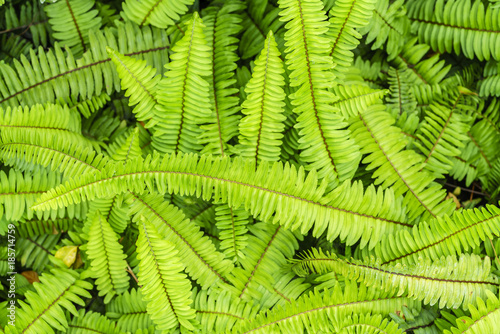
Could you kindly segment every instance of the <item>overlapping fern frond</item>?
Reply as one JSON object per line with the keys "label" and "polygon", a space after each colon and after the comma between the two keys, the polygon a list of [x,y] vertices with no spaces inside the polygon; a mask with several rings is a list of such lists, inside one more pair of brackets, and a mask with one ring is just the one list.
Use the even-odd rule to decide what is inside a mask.
{"label": "overlapping fern frond", "polygon": [[178,21],[183,14],[187,12],[189,6],[195,1],[193,0],[145,0],[141,1],[135,0],[126,0],[123,4],[123,9],[122,16],[141,26],[148,24],[150,24],[156,27],[164,29]]}

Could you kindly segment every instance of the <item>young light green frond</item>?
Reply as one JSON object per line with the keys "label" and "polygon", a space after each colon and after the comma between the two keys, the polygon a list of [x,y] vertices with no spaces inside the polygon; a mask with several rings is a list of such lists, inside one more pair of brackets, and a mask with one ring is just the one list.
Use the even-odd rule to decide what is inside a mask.
{"label": "young light green frond", "polygon": [[222,204],[215,207],[215,218],[216,226],[219,231],[220,247],[219,245],[220,250],[224,253],[227,258],[231,259],[235,262],[240,262],[241,258],[245,258],[244,250],[248,243],[247,226],[250,221],[250,215],[245,209],[238,209],[234,210],[226,204]]}
{"label": "young light green frond", "polygon": [[106,304],[106,309],[105,316],[112,320],[116,319],[117,324],[123,331],[135,333],[139,328],[147,328],[154,325],[154,324],[146,310],[147,306],[147,302],[143,298],[141,289],[130,288],[132,289],[125,291],[122,295],[115,297],[110,303]]}
{"label": "young light green frond", "polygon": [[158,232],[152,223],[143,217],[139,223],[139,236],[137,240],[137,245],[138,259],[140,260],[139,269],[139,283],[142,287],[143,298],[147,301],[147,311],[159,330],[166,330],[178,327],[180,325],[190,330],[194,330],[193,323],[195,316],[195,310],[190,307],[191,285],[185,274],[180,272],[185,268],[177,254],[180,252],[175,249],[175,245],[162,237]]}
{"label": "young light green frond", "polygon": [[283,123],[286,118],[283,113],[285,94],[282,88],[285,82],[282,75],[284,71],[279,51],[272,32],[270,32],[265,42],[264,48],[256,60],[252,75],[252,79],[246,85],[245,90],[247,97],[242,106],[242,111],[246,116],[239,122],[239,128],[240,156],[251,159],[255,159],[257,163],[264,160],[269,161],[278,161],[280,156],[280,150],[282,134],[284,127]]}
{"label": "young light green frond", "polygon": [[86,302],[81,298],[91,298],[90,292],[86,291],[92,289],[92,284],[86,281],[80,279],[78,273],[73,270],[52,269],[51,274],[45,273],[39,277],[40,281],[32,284],[36,291],[28,291],[25,295],[25,301],[19,300],[20,308],[16,308],[16,313],[15,326],[9,325],[5,327],[5,333],[12,334],[37,334],[41,333],[54,334],[56,329],[60,331],[66,331],[68,324],[63,309],[65,309],[76,317],[78,313],[73,303],[84,307]]}
{"label": "young light green frond", "polygon": [[330,25],[327,35],[333,43],[332,48],[329,54],[333,59],[334,66],[333,71],[335,76],[339,82],[343,82],[344,76],[353,61],[353,55],[352,50],[357,47],[362,36],[358,31],[367,25],[372,17],[377,0],[337,0],[331,10]]}
{"label": "young light green frond", "polygon": [[405,0],[398,0],[390,3],[389,0],[380,0],[376,2],[370,22],[360,30],[361,35],[366,35],[366,43],[372,43],[372,50],[381,48],[386,43],[385,49],[389,56],[389,60],[393,58],[401,51],[410,30],[410,21],[406,15]]}
{"label": "young light green frond", "polygon": [[137,120],[147,122],[146,127],[149,128],[154,126],[157,122],[154,115],[155,107],[158,102],[156,97],[157,91],[157,86],[161,78],[153,67],[147,65],[146,60],[140,60],[125,56],[109,47],[105,48],[111,59],[116,66],[117,71],[121,81],[121,88],[126,91],[124,96],[129,97],[129,106],[136,105],[133,111],[136,115]]}
{"label": "young light green frond", "polygon": [[213,244],[200,230],[199,226],[190,222],[181,211],[172,205],[165,205],[162,195],[151,195],[141,196],[133,194],[133,202],[129,213],[135,216],[134,220],[137,221],[140,216],[143,216],[154,225],[162,237],[174,245],[179,252],[179,256],[183,265],[186,267],[185,271],[204,288],[208,288],[220,281],[227,283],[226,277],[233,268],[231,261],[225,258],[223,254],[217,251]]}
{"label": "young light green frond", "polygon": [[498,70],[498,66],[496,61],[490,60],[484,67],[482,79],[478,80],[478,92],[481,97],[496,96],[496,97],[500,96],[500,74]]}
{"label": "young light green frond", "polygon": [[490,5],[485,6],[481,0],[472,1],[466,0],[447,1],[441,0],[431,0],[417,1],[408,1],[408,15],[412,23],[412,30],[416,32],[421,41],[431,46],[433,50],[443,53],[454,53],[460,55],[462,52],[465,57],[472,59],[476,58],[481,61],[491,59],[500,60],[500,28],[499,24],[500,8],[492,9]]}
{"label": "young light green frond", "polygon": [[85,309],[80,309],[78,312],[78,317],[74,317],[72,321],[68,325],[68,329],[66,333],[71,334],[88,334],[95,333],[118,334],[124,334],[126,333],[120,329],[114,321],[110,321],[107,317],[97,312],[93,312],[91,311],[85,312]]}
{"label": "young light green frond", "polygon": [[[125,165],[110,165],[99,175],[83,175],[43,194],[34,207],[38,210],[45,210],[77,202],[108,196],[127,191],[143,193],[145,183],[149,189],[163,193],[167,192],[183,195],[195,195],[204,199],[228,203],[233,208],[238,208],[242,205],[255,217],[265,221],[279,223],[288,229],[299,230],[303,235],[314,227],[313,235],[318,236],[328,229],[327,240],[333,240],[343,231],[347,231],[352,226],[358,226],[355,236],[361,237],[364,244],[370,240],[372,248],[383,233],[392,231],[396,228],[412,226],[399,219],[404,217],[400,200],[394,200],[393,193],[383,195],[381,191],[370,190],[368,196],[363,197],[362,185],[358,184],[356,191],[357,197],[334,196],[323,197],[327,184],[323,181],[318,187],[317,174],[313,171],[306,176],[303,167],[297,169],[287,164],[275,163],[271,166],[268,162],[264,162],[256,169],[254,160],[215,158],[207,156],[198,157],[192,154],[165,155],[162,162],[158,155],[131,161]],[[381,224],[380,228],[369,228],[363,229],[362,224]],[[353,243],[358,240],[351,235],[349,240]],[[354,198],[363,203],[359,208]],[[329,194],[338,194],[335,190]],[[378,206],[372,206],[375,202]]]}
{"label": "young light green frond", "polygon": [[128,206],[125,202],[128,194],[120,194],[118,195],[106,198],[101,198],[93,200],[89,205],[89,209],[87,213],[87,221],[86,226],[90,226],[96,213],[99,212],[109,224],[111,226],[112,230],[119,234],[125,230],[130,222],[130,217],[128,213]]}
{"label": "young light green frond", "polygon": [[393,126],[395,121],[382,105],[374,105],[358,115],[357,119],[353,118],[350,129],[356,141],[362,148],[361,152],[367,155],[362,162],[368,165],[366,170],[374,170],[375,184],[382,184],[382,188],[393,187],[395,196],[405,195],[404,203],[409,211],[409,220],[412,221],[418,217],[422,220],[444,214],[451,214],[454,205],[449,201],[443,201],[446,194],[434,181],[433,175],[421,170],[424,166],[424,158],[412,150],[403,150],[407,140],[399,128]]}
{"label": "young light green frond", "polygon": [[198,138],[202,131],[199,126],[207,121],[211,114],[210,110],[209,85],[205,78],[210,75],[212,71],[210,49],[207,45],[203,31],[204,26],[199,14],[195,13],[187,25],[187,30],[183,38],[177,42],[172,49],[174,53],[171,57],[171,62],[165,66],[168,70],[158,86],[157,95],[158,104],[156,108],[156,114],[158,123],[155,127],[152,144],[153,148],[163,153],[186,152],[195,152],[200,151],[202,147],[198,142]]}
{"label": "young light green frond", "polygon": [[368,108],[368,106],[379,103],[387,92],[387,90],[375,89],[362,85],[338,85],[333,87],[332,91],[339,99],[334,102],[333,106],[339,109],[342,115],[346,120],[354,116]]}
{"label": "young light green frond", "polygon": [[466,316],[456,319],[456,327],[444,331],[444,334],[472,334],[493,333],[498,330],[500,323],[500,302],[498,296],[488,291],[486,294],[488,298],[485,303],[484,298],[482,299],[478,297],[475,305],[470,305],[469,308],[472,317]]}
{"label": "young light green frond", "polygon": [[129,276],[125,270],[127,266],[125,259],[125,255],[123,252],[123,247],[118,241],[118,237],[104,217],[98,211],[94,217],[90,227],[89,236],[86,253],[91,262],[91,266],[88,275],[95,279],[95,282],[99,291],[99,296],[104,296],[104,303],[108,303],[115,295],[121,294],[129,288]]}
{"label": "young light green frond", "polygon": [[425,157],[424,161],[426,170],[439,176],[446,174],[453,168],[453,164],[450,159],[460,155],[465,142],[469,139],[466,134],[470,129],[470,123],[466,116],[461,114],[457,107],[461,95],[459,95],[452,106],[441,103],[434,103],[430,105],[423,122],[419,125],[419,130],[417,134],[419,141],[415,141],[415,146],[422,152]]}
{"label": "young light green frond", "polygon": [[[4,217],[9,221],[19,221],[26,211],[26,218],[30,219],[36,216],[39,218],[43,216],[47,217],[51,214],[43,215],[36,214],[31,210],[31,206],[40,195],[60,183],[61,179],[59,173],[49,173],[41,171],[32,176],[10,169],[7,175],[4,171],[0,171],[0,218]],[[52,210],[56,214],[58,210]]]}
{"label": "young light green frond", "polygon": [[90,99],[85,100],[78,102],[76,101],[70,105],[70,110],[76,110],[80,113],[86,118],[90,117],[90,115],[103,108],[106,103],[110,101],[110,96],[104,92],[99,95],[95,96]]}
{"label": "young light green frond", "polygon": [[233,294],[239,298],[248,301],[253,300],[260,301],[263,293],[257,289],[263,287],[269,291],[274,293],[274,283],[273,272],[285,264],[287,259],[292,257],[298,248],[298,243],[295,235],[279,226],[267,223],[258,223],[248,227],[251,233],[248,237],[248,246],[243,250],[244,256],[240,261],[241,267],[234,268],[229,279],[234,286]]}
{"label": "young light green frond", "polygon": [[357,144],[351,139],[349,130],[345,129],[347,125],[338,111],[330,105],[335,101],[335,96],[328,89],[333,87],[335,78],[332,71],[333,63],[329,53],[331,49],[330,39],[321,36],[328,31],[329,24],[322,9],[323,5],[320,0],[303,2],[298,0],[281,0],[280,4],[282,20],[288,22],[286,26],[285,41],[286,65],[291,72],[289,75],[291,87],[297,87],[296,91],[289,96],[295,112],[299,114],[296,127],[300,132],[299,148],[301,152],[300,157],[307,165],[307,170],[316,169],[320,178],[327,177],[331,187],[348,178],[352,178],[358,166],[361,156]]}
{"label": "young light green frond", "polygon": [[98,10],[93,8],[95,4],[95,0],[67,0],[52,3],[44,8],[49,19],[48,21],[53,32],[52,36],[63,45],[69,47],[75,56],[80,56],[86,51],[89,43],[88,30],[98,30],[101,26],[101,18],[98,14]]}
{"label": "young light green frond", "polygon": [[368,313],[375,309],[383,316],[402,309],[404,305],[409,308],[421,309],[421,304],[409,298],[397,296],[369,288],[362,284],[359,286],[354,282],[346,280],[344,289],[341,288],[340,284],[336,284],[332,291],[326,290],[321,293],[316,290],[290,303],[267,312],[267,314],[261,313],[249,324],[243,326],[242,333],[251,333],[315,333],[322,331],[330,332],[332,328],[336,331],[340,330],[346,318],[355,314]]}
{"label": "young light green frond", "polygon": [[204,147],[201,152],[205,154],[222,155],[228,154],[229,147],[228,143],[237,133],[238,122],[241,116],[236,114],[240,108],[237,88],[235,87],[236,79],[234,75],[239,57],[236,53],[238,40],[236,36],[241,30],[241,17],[236,13],[243,8],[243,4],[238,0],[224,1],[223,7],[214,6],[208,7],[203,13],[204,22],[206,26],[204,30],[206,39],[211,51],[213,71],[208,78],[210,93],[210,103],[212,107],[212,114],[208,123],[201,126],[203,132],[199,138]]}
{"label": "young light green frond", "polygon": [[390,93],[386,98],[387,106],[392,109],[392,115],[397,118],[403,114],[417,114],[417,102],[412,90],[413,84],[409,69],[405,68],[401,70],[390,67],[388,73],[388,80]]}
{"label": "young light green frond", "polygon": [[63,141],[59,136],[49,133],[28,131],[14,131],[2,131],[0,135],[0,158],[6,165],[13,166],[17,169],[30,172],[39,166],[50,168],[53,172],[57,170],[69,178],[88,172],[91,173],[101,170],[110,160],[103,155],[98,153],[91,147],[84,145],[89,142],[81,135],[66,136]]}
{"label": "young light green frond", "polygon": [[465,210],[458,212],[454,212],[452,216],[439,217],[429,222],[424,222],[414,226],[412,231],[400,231],[387,236],[374,250],[375,255],[385,264],[397,261],[409,265],[420,262],[419,258],[429,258],[434,261],[444,256],[461,254],[475,248],[483,241],[500,235],[500,209],[488,204],[486,208]]}
{"label": "young light green frond", "polygon": [[132,21],[141,26],[150,24],[156,27],[166,29],[180,19],[180,16],[186,13],[189,6],[193,4],[194,0],[141,0],[143,1],[135,0],[125,0],[123,3],[123,10],[122,14],[124,18]]}
{"label": "young light green frond", "polygon": [[371,314],[355,314],[347,317],[342,325],[341,329],[336,333],[343,334],[357,334],[361,333],[380,334],[403,334],[403,330],[398,328],[398,323],[383,318],[379,313],[371,316]]}
{"label": "young light green frond", "polygon": [[474,302],[476,297],[485,297],[485,290],[496,291],[499,285],[498,278],[490,275],[491,264],[489,257],[485,257],[484,263],[478,255],[463,254],[458,260],[455,256],[442,257],[433,263],[430,259],[421,259],[416,264],[408,266],[397,265],[380,265],[380,261],[367,258],[363,261],[355,260],[348,261],[341,259],[334,253],[324,253],[320,250],[314,248],[302,255],[301,259],[292,261],[293,269],[300,275],[304,275],[310,272],[321,273],[335,272],[344,276],[349,279],[357,280],[365,284],[388,292],[396,291],[399,296],[404,295],[432,306],[439,302],[439,308],[455,308],[462,307],[466,310],[468,305]]}
{"label": "young light green frond", "polygon": [[251,322],[255,317],[260,309],[254,305],[241,299],[236,298],[226,291],[219,292],[211,291],[208,295],[207,290],[201,290],[196,295],[193,306],[197,314],[197,319],[201,324],[204,329],[208,332],[215,333],[235,333],[242,324]]}

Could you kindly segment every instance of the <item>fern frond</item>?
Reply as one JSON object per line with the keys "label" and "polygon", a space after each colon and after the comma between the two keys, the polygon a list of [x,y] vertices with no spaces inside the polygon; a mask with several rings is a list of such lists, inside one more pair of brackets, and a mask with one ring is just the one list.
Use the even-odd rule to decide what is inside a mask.
{"label": "fern frond", "polygon": [[330,104],[335,101],[335,96],[327,90],[334,85],[333,64],[332,60],[328,55],[330,51],[330,40],[320,35],[327,33],[329,24],[322,9],[321,0],[306,2],[295,0],[281,0],[280,4],[282,20],[288,22],[286,26],[285,41],[287,66],[290,71],[290,86],[298,88],[290,97],[294,110],[298,115],[296,128],[300,130],[299,150],[302,150],[300,156],[301,160],[307,163],[307,170],[316,169],[320,178],[328,177],[331,186],[335,186],[339,182],[352,177],[356,171],[360,158],[359,148],[350,137],[350,132],[346,129],[347,123],[343,122],[343,118]]}
{"label": "fern frond", "polygon": [[138,259],[140,260],[139,269],[139,282],[142,286],[143,297],[147,302],[147,310],[159,330],[166,330],[174,328],[180,325],[190,330],[194,329],[192,322],[195,317],[195,310],[190,307],[191,284],[185,274],[180,273],[184,268],[179,257],[176,256],[179,251],[175,249],[174,244],[164,240],[152,224],[147,219],[143,218],[139,225],[139,236],[137,242]]}
{"label": "fern frond", "polygon": [[227,258],[231,259],[235,262],[239,262],[245,257],[244,250],[248,243],[247,226],[249,223],[249,214],[246,210],[240,209],[234,210],[225,204],[215,206],[215,218],[216,226],[219,231],[220,244],[219,249],[225,254]]}
{"label": "fern frond", "polygon": [[336,85],[332,91],[339,99],[333,103],[334,107],[338,108],[345,119],[348,119],[354,116],[368,108],[368,106],[379,103],[387,92],[387,90],[373,89],[369,87],[361,85]]}
{"label": "fern frond", "polygon": [[205,123],[211,114],[210,109],[209,86],[204,77],[211,74],[211,64],[210,49],[207,45],[203,31],[204,25],[196,12],[188,23],[188,28],[185,35],[171,50],[175,52],[171,57],[171,62],[164,66],[168,69],[158,86],[157,93],[158,104],[156,110],[158,123],[155,127],[152,144],[153,148],[163,153],[181,152],[195,152],[201,150],[202,146],[198,144],[198,136],[202,133],[199,124]]}
{"label": "fern frond", "polygon": [[7,334],[33,334],[44,333],[51,334],[55,333],[54,329],[64,331],[69,327],[63,312],[63,307],[76,317],[78,316],[74,303],[85,307],[85,303],[82,298],[91,298],[90,292],[86,291],[92,289],[92,285],[84,280],[79,279],[79,275],[74,271],[58,269],[52,269],[51,274],[45,273],[39,277],[40,283],[33,283],[36,292],[28,291],[25,295],[26,301],[18,300],[21,307],[16,310],[16,316],[15,327],[9,325],[4,329]]}
{"label": "fern frond", "polygon": [[120,80],[115,67],[106,52],[106,45],[127,56],[133,56],[147,60],[149,65],[154,65],[157,70],[161,72],[163,65],[168,62],[168,37],[163,30],[147,27],[140,28],[127,22],[117,28],[117,38],[109,28],[102,31],[89,32],[90,49],[81,59],[76,59],[70,50],[64,51],[56,44],[47,52],[40,48],[37,53],[31,51],[29,60],[21,55],[20,63],[17,59],[12,67],[6,64],[0,64],[0,106],[4,108],[11,106],[42,104],[58,101],[64,101],[68,103],[80,99],[90,99],[105,92],[109,95],[115,91],[120,91]]}
{"label": "fern frond", "polygon": [[47,234],[49,235],[43,235],[32,238],[28,237],[19,239],[16,244],[16,255],[20,260],[21,266],[41,272],[49,262],[49,257],[62,236],[60,235]]}
{"label": "fern frond", "polygon": [[136,105],[133,111],[136,115],[137,120],[145,122],[149,121],[145,127],[148,128],[155,126],[155,119],[154,110],[158,102],[156,96],[157,86],[161,78],[160,76],[156,75],[156,70],[147,64],[146,60],[138,60],[131,57],[127,57],[108,47],[107,52],[116,66],[117,71],[121,81],[121,87],[125,92],[125,96],[129,98],[129,106]]}
{"label": "fern frond", "polygon": [[[306,179],[304,169],[278,163],[271,166],[265,161],[256,170],[254,162],[237,158],[232,161],[228,158],[215,158],[183,154],[177,155],[166,155],[161,162],[157,156],[134,160],[124,165],[108,166],[100,175],[86,175],[44,193],[34,207],[38,210],[45,210],[84,200],[92,200],[98,197],[112,196],[129,190],[138,193],[144,192],[144,183],[149,189],[163,193],[186,194],[227,203],[234,208],[239,208],[243,203],[246,210],[263,221],[272,221],[292,230],[300,230],[304,235],[314,226],[313,235],[318,236],[327,230],[327,240],[333,240],[340,234],[354,244],[361,237],[364,244],[370,241],[371,249],[384,233],[411,226],[405,222],[404,207],[399,199],[395,200],[392,192],[375,191],[375,187],[369,187],[365,195],[361,183],[349,190],[350,185],[347,181],[344,187],[339,187],[342,191],[335,190],[323,198],[326,185],[323,181],[318,188],[316,172],[310,172]],[[352,227],[356,227],[355,233],[347,234]],[[349,197],[344,195],[352,191]],[[361,206],[353,199],[357,198]]]}
{"label": "fern frond", "polygon": [[433,50],[443,53],[454,53],[458,55],[462,53],[466,57],[472,59],[477,58],[481,61],[491,59],[500,60],[500,51],[498,47],[498,35],[500,31],[498,26],[499,8],[492,9],[490,4],[485,7],[482,1],[474,1],[462,0],[447,2],[443,0],[433,0],[417,1],[413,0],[407,2],[408,10],[408,16],[412,22],[412,30],[416,32],[421,41],[431,46]]}
{"label": "fern frond", "polygon": [[263,160],[270,161],[278,161],[280,156],[280,150],[282,134],[284,127],[285,116],[282,114],[284,105],[285,94],[282,88],[284,84],[284,80],[282,75],[284,72],[283,65],[280,59],[280,53],[271,31],[267,37],[265,43],[264,48],[255,62],[255,66],[252,74],[252,78],[246,85],[245,90],[247,97],[242,106],[242,111],[246,116],[239,122],[239,128],[240,156],[247,158],[255,159],[257,163]]}
{"label": "fern frond", "polygon": [[398,295],[405,295],[416,300],[421,300],[424,304],[432,306],[439,302],[439,308],[457,308],[461,306],[466,310],[468,304],[474,303],[476,297],[484,297],[486,290],[496,291],[499,284],[498,279],[490,275],[491,264],[488,256],[483,262],[479,256],[466,254],[462,255],[458,260],[455,256],[442,257],[437,261],[433,262],[429,259],[420,261],[414,265],[406,267],[399,265],[380,265],[380,261],[366,259],[362,261],[356,260],[347,261],[338,258],[337,254],[326,252],[313,248],[308,252],[302,255],[300,260],[293,260],[292,267],[299,275],[306,275],[309,271],[321,274],[333,271],[348,278],[362,282],[367,285],[387,291],[397,291]]}
{"label": "fern frond", "polygon": [[14,6],[9,6],[5,11],[5,29],[9,31],[23,31],[28,29],[31,35],[31,39],[36,47],[40,45],[47,48],[48,42],[53,42],[50,26],[47,21],[47,18],[42,6],[39,5],[39,1],[33,0],[22,4],[18,13],[16,13]]}
{"label": "fern frond", "polygon": [[470,305],[469,309],[471,312],[471,317],[461,317],[456,320],[456,327],[444,331],[445,334],[451,334],[468,333],[472,334],[489,333],[493,333],[499,329],[498,325],[500,322],[500,302],[497,296],[487,290],[487,297],[486,304],[484,300],[478,297],[476,303],[477,307]]}
{"label": "fern frond", "polygon": [[89,275],[94,278],[99,292],[99,296],[104,296],[104,303],[107,304],[115,295],[120,294],[127,290],[129,286],[129,277],[125,269],[127,265],[124,260],[125,256],[123,253],[122,246],[118,241],[118,237],[109,224],[98,211],[93,219],[89,233],[89,239],[86,252],[88,257],[91,261],[91,267]]}
{"label": "fern frond", "polygon": [[122,14],[124,18],[132,21],[141,26],[150,24],[156,27],[166,29],[180,19],[180,16],[187,12],[189,6],[193,4],[194,0],[141,0],[143,1],[135,0],[125,0],[123,3],[123,10]]}
{"label": "fern frond", "polygon": [[387,0],[376,1],[376,2],[374,11],[370,21],[364,28],[360,29],[360,33],[363,35],[367,34],[366,39],[366,44],[374,42],[372,45],[372,50],[381,48],[386,43],[385,49],[389,56],[389,60],[395,57],[402,49],[409,31],[410,29],[410,22],[406,14],[406,9],[404,5],[404,0],[398,0],[391,3]]}
{"label": "fern frond", "polygon": [[435,183],[431,174],[420,170],[424,167],[423,162],[424,158],[411,150],[402,150],[405,146],[407,141],[399,128],[393,126],[395,121],[382,105],[373,105],[364,112],[358,115],[357,119],[350,128],[356,141],[362,148],[361,152],[368,155],[362,162],[368,164],[367,170],[375,169],[373,176],[376,184],[382,184],[383,189],[392,186],[396,196],[405,195],[404,204],[408,206],[410,220],[415,220],[419,215],[423,221],[430,217],[435,217],[447,213],[451,213],[453,204],[448,201],[442,202],[446,193]]}
{"label": "fern frond", "polygon": [[410,308],[420,309],[420,303],[405,297],[397,297],[393,294],[386,293],[368,288],[362,284],[358,287],[355,282],[346,281],[344,290],[338,283],[332,291],[326,290],[322,293],[315,291],[301,297],[282,307],[275,308],[265,314],[261,313],[249,324],[243,325],[242,333],[298,333],[309,332],[316,333],[321,330],[327,332],[333,329],[336,331],[340,330],[345,319],[353,314],[368,313],[375,309],[382,315],[401,310],[403,306]]}
{"label": "fern frond", "polygon": [[404,231],[397,232],[389,236],[374,248],[374,252],[385,264],[397,261],[406,264],[418,263],[420,258],[429,258],[436,261],[442,256],[459,255],[477,247],[482,241],[500,235],[500,210],[494,206],[488,204],[486,208],[465,210],[460,212],[456,212],[451,216],[438,217],[428,223],[424,222],[414,226],[412,232]]}
{"label": "fern frond", "polygon": [[73,229],[73,225],[78,225],[79,221],[73,218],[67,218],[63,218],[49,219],[46,220],[34,218],[30,219],[21,219],[19,223],[16,228],[20,236],[24,238],[32,238],[36,236],[47,234],[60,234],[68,231]]}
{"label": "fern frond", "polygon": [[49,19],[49,23],[53,32],[52,36],[66,46],[70,48],[75,56],[79,56],[87,49],[89,41],[88,34],[88,30],[98,30],[101,26],[101,17],[98,16],[98,11],[94,8],[95,0],[66,0],[50,4],[44,8]]}
{"label": "fern frond", "polygon": [[240,116],[236,114],[240,109],[238,104],[239,100],[237,96],[238,89],[234,87],[236,80],[234,76],[234,71],[237,67],[236,62],[239,58],[236,53],[238,39],[235,37],[241,30],[241,17],[236,13],[243,8],[243,4],[238,0],[225,1],[223,7],[213,6],[207,8],[203,14],[204,23],[206,27],[204,30],[208,45],[210,45],[213,71],[208,79],[210,94],[210,103],[212,107],[212,114],[208,123],[201,126],[203,131],[199,138],[200,144],[205,145],[200,153],[219,155],[228,154],[228,143],[237,133],[237,126]]}
{"label": "fern frond", "polygon": [[112,157],[113,161],[120,161],[124,163],[130,159],[142,156],[142,151],[140,145],[139,130],[140,129],[136,127],[129,135],[124,142],[118,140],[108,147],[109,151],[113,152]]}
{"label": "fern frond", "polygon": [[376,0],[345,0],[341,1],[336,1],[330,12],[332,15],[329,20],[330,24],[329,30],[326,35],[330,38],[333,43],[332,49],[329,54],[333,59],[334,67],[333,72],[338,81],[342,83],[345,75],[353,61],[354,55],[351,51],[358,46],[361,35],[358,31],[367,25],[372,17],[376,2]]}
{"label": "fern frond", "polygon": [[82,114],[87,119],[90,115],[103,108],[106,103],[110,101],[110,97],[107,93],[102,93],[102,94],[95,96],[90,99],[79,102],[74,101],[71,105],[71,110],[76,110]]}
{"label": "fern frond", "polygon": [[135,222],[142,215],[151,222],[162,236],[169,242],[174,244],[179,253],[180,260],[186,268],[186,272],[204,288],[207,288],[220,281],[227,282],[226,277],[233,267],[230,261],[224,258],[224,255],[216,250],[214,246],[206,236],[204,236],[197,225],[193,224],[186,218],[182,212],[172,205],[165,206],[162,196],[152,194],[143,196],[135,195],[134,193],[130,213],[135,216]]}

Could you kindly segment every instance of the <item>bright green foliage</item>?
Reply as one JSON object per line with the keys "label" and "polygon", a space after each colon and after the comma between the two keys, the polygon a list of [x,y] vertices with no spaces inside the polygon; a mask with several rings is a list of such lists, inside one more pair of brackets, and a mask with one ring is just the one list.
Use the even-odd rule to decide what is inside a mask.
{"label": "bright green foliage", "polygon": [[33,334],[44,333],[51,334],[55,333],[54,329],[64,331],[68,326],[63,309],[64,308],[77,318],[78,314],[74,303],[83,307],[85,303],[82,297],[87,298],[92,297],[88,291],[93,287],[90,283],[80,279],[78,274],[73,271],[58,269],[53,269],[50,275],[48,272],[40,277],[40,283],[34,283],[35,292],[29,290],[26,294],[26,302],[20,301],[21,308],[17,309],[16,316],[15,327],[9,325],[5,329],[5,333],[12,334],[28,333]]}
{"label": "bright green foliage", "polygon": [[121,245],[118,241],[118,237],[104,217],[98,211],[94,216],[90,230],[86,253],[89,259],[91,260],[92,268],[89,274],[91,277],[96,279],[95,283],[99,287],[100,295],[105,296],[104,303],[108,303],[112,299],[115,294],[120,294],[128,289],[129,283],[127,274],[124,269],[127,267]]}
{"label": "bright green foliage", "polygon": [[133,0],[127,0],[123,2],[123,16],[141,26],[143,25],[150,24],[159,28],[166,28],[170,25],[173,25],[175,21],[179,20],[180,16],[188,10],[188,6],[195,2],[192,0],[147,0],[143,1]]}
{"label": "bright green foliage", "polygon": [[101,20],[96,9],[92,9],[95,3],[93,0],[68,0],[64,1],[59,1],[44,8],[49,19],[49,23],[53,32],[53,36],[56,40],[60,41],[62,45],[70,48],[75,56],[79,56],[87,49],[89,41],[88,32],[91,29],[99,29],[101,26]]}
{"label": "bright green foliage", "polygon": [[202,148],[197,142],[197,138],[201,133],[199,126],[210,114],[209,85],[204,78],[212,73],[211,59],[203,31],[204,25],[196,12],[187,24],[187,30],[184,36],[172,49],[174,53],[171,57],[171,62],[164,66],[168,69],[164,77],[157,86],[157,96],[158,104],[156,110],[158,124],[155,128],[152,147],[162,153],[181,152],[197,152]]}
{"label": "bright green foliage", "polygon": [[239,140],[241,144],[240,151],[240,156],[247,158],[255,158],[257,162],[262,161],[279,161],[281,140],[285,117],[283,111],[285,94],[281,87],[285,84],[282,74],[284,70],[273,34],[270,32],[265,42],[264,48],[259,56],[256,60],[252,78],[246,85],[245,90],[247,97],[242,106],[242,111],[246,116],[240,121],[239,126],[240,135]]}
{"label": "bright green foliage", "polygon": [[487,290],[496,291],[499,284],[497,278],[490,276],[490,260],[487,256],[483,262],[477,255],[463,255],[458,259],[453,256],[443,257],[433,263],[429,260],[419,262],[412,266],[404,267],[399,264],[393,265],[380,265],[380,261],[368,260],[361,261],[357,260],[348,261],[340,259],[334,254],[328,253],[312,248],[309,252],[303,255],[301,259],[293,261],[293,269],[300,275],[305,275],[309,270],[320,274],[333,271],[348,278],[362,282],[368,286],[376,287],[388,292],[397,291],[397,295],[404,295],[414,299],[421,300],[431,306],[439,302],[439,308],[457,308],[461,306],[465,309],[479,297],[484,298]]}
{"label": "bright green foliage", "polygon": [[184,268],[179,259],[176,255],[178,252],[173,244],[163,239],[153,225],[144,218],[139,224],[139,237],[137,241],[139,263],[139,284],[143,285],[142,291],[144,300],[148,301],[147,310],[151,318],[156,324],[158,329],[163,330],[177,327],[178,323],[190,330],[194,329],[191,319],[195,318],[195,311],[189,307],[191,302],[190,297],[191,284],[184,274],[180,273]]}
{"label": "bright green foliage", "polygon": [[[413,333],[417,334],[496,333],[500,323],[498,297],[500,270],[500,100],[498,0],[178,0],[15,0],[0,7],[0,244],[0,297],[0,333],[109,333],[148,334],[169,333]],[[8,327],[8,305],[16,301],[16,324]],[[12,277],[16,278],[16,296],[8,295]],[[39,275],[42,283],[29,283]]]}

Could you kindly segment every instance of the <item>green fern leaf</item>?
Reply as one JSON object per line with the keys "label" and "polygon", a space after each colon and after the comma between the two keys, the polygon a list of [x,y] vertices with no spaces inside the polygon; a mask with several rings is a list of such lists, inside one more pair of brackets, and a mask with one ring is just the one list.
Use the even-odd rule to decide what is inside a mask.
{"label": "green fern leaf", "polygon": [[96,279],[96,284],[99,291],[99,296],[104,296],[104,303],[107,304],[115,295],[120,294],[127,290],[129,286],[129,278],[125,269],[127,266],[122,249],[122,245],[118,242],[118,237],[109,224],[98,211],[94,216],[90,230],[86,253],[91,262],[91,271],[87,274]]}
{"label": "green fern leaf", "polygon": [[282,115],[283,111],[285,94],[282,88],[284,82],[282,74],[284,71],[282,63],[279,58],[280,54],[273,36],[272,32],[270,32],[265,42],[264,48],[259,56],[256,60],[251,80],[247,83],[245,90],[247,97],[242,106],[242,111],[246,116],[240,121],[239,126],[240,132],[239,141],[241,145],[240,149],[240,156],[248,158],[254,158],[258,162],[263,160],[270,161],[279,161],[282,132],[284,127],[283,123],[286,118]]}
{"label": "green fern leaf", "polygon": [[402,334],[403,330],[398,327],[397,322],[389,321],[378,314],[371,316],[368,314],[354,314],[351,316],[347,317],[343,324],[341,330],[337,333],[342,334],[375,333],[386,334]]}
{"label": "green fern leaf", "polygon": [[168,70],[158,86],[157,93],[158,104],[156,112],[158,122],[153,135],[153,148],[163,153],[181,152],[196,152],[203,148],[198,143],[197,139],[201,132],[199,124],[205,123],[210,115],[209,85],[204,78],[211,73],[211,64],[210,49],[207,45],[203,31],[204,25],[196,12],[190,21],[185,35],[171,50],[175,52],[171,57],[172,61],[165,66]]}
{"label": "green fern leaf", "polygon": [[180,260],[176,255],[178,252],[173,244],[163,239],[153,225],[144,218],[139,225],[139,236],[137,243],[138,258],[140,261],[139,268],[139,282],[142,286],[143,297],[147,302],[147,310],[158,329],[163,330],[171,329],[177,327],[179,324],[190,330],[194,329],[193,322],[195,315],[195,310],[189,307],[191,303],[190,296],[191,284],[184,274],[180,273],[184,268]]}

